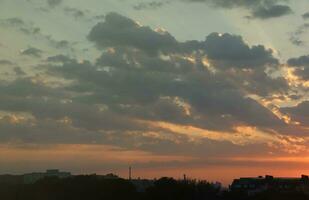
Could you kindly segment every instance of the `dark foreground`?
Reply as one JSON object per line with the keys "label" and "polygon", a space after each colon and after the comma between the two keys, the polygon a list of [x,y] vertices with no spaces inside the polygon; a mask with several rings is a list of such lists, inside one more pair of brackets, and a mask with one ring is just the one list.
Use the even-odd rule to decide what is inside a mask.
{"label": "dark foreground", "polygon": [[9,183],[0,183],[0,199],[3,200],[127,200],[125,199],[134,200],[240,200],[244,199],[261,200],[302,200],[309,199],[303,191],[280,191],[270,190],[251,196],[241,192],[223,190],[218,186],[205,181],[183,180],[178,181],[171,178],[162,178],[153,182],[146,187],[142,181],[136,180],[135,182],[122,179],[111,179],[101,178],[97,176],[75,176],[72,177],[61,179],[54,177],[45,178],[41,180],[31,184],[18,183],[14,182]]}

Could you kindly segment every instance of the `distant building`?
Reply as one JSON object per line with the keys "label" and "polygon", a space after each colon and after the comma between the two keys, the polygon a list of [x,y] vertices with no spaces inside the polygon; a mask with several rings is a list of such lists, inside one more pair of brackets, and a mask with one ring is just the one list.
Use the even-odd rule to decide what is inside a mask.
{"label": "distant building", "polygon": [[23,182],[27,184],[31,184],[36,182],[46,177],[51,177],[66,178],[71,176],[71,173],[69,172],[62,172],[57,169],[50,169],[52,170],[47,170],[47,171],[43,173],[39,172],[26,174],[23,175]]}
{"label": "distant building", "polygon": [[260,176],[255,178],[243,178],[235,179],[232,184],[231,186],[231,190],[234,191],[238,191],[245,192],[249,195],[251,195],[265,191],[269,190],[286,191],[293,190],[300,191],[304,191],[309,190],[309,177],[305,175],[303,175],[299,178],[277,178],[268,175],[264,177]]}

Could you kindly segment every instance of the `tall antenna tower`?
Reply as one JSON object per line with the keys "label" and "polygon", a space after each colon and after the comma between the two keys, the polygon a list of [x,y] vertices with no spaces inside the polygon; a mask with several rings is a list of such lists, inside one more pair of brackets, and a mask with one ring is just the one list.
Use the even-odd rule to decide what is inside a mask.
{"label": "tall antenna tower", "polygon": [[133,179],[132,178],[132,167],[130,165],[129,170],[129,180]]}

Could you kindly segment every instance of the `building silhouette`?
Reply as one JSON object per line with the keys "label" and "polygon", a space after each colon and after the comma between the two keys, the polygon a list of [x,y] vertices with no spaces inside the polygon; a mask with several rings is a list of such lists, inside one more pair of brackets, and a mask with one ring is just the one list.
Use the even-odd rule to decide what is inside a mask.
{"label": "building silhouette", "polygon": [[254,195],[254,194],[269,190],[282,191],[302,191],[304,192],[309,191],[309,177],[305,175],[303,175],[299,178],[284,178],[278,177],[278,178],[268,175],[264,176],[266,177],[261,176],[257,177],[242,178],[236,179],[233,182],[231,186],[231,190],[234,191],[238,191],[247,193],[249,195]]}

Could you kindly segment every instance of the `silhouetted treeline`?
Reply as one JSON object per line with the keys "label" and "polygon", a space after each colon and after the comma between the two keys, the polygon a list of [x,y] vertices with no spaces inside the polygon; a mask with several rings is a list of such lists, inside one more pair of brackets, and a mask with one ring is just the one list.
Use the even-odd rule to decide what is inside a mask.
{"label": "silhouetted treeline", "polygon": [[134,198],[138,195],[134,185],[127,181],[122,179],[101,179],[95,176],[76,176],[68,178],[65,179],[61,179],[54,177],[45,178],[33,184],[5,185],[0,185],[0,199],[7,200],[72,200],[101,200],[105,199],[116,200],[121,199]]}
{"label": "silhouetted treeline", "polygon": [[172,178],[162,178],[156,181],[155,181],[153,186],[148,188],[144,194],[144,199],[151,200],[161,200],[165,199],[170,200],[192,200],[213,199],[219,199],[219,195],[220,189],[219,187],[215,187],[211,184],[205,181],[186,180],[186,181],[182,180],[178,181]]}
{"label": "silhouetted treeline", "polygon": [[51,177],[43,179],[33,184],[0,183],[0,200],[132,200],[216,200],[274,200],[278,199],[283,200],[287,199],[292,200],[302,200],[309,199],[303,192],[297,191],[281,192],[271,191],[263,192],[252,197],[240,192],[223,191],[221,188],[209,183],[205,181],[185,180],[176,180],[172,178],[162,178],[153,182],[153,183],[142,191],[139,191],[137,182],[120,179],[108,179],[98,176],[92,175],[90,176],[78,176],[62,179]]}

